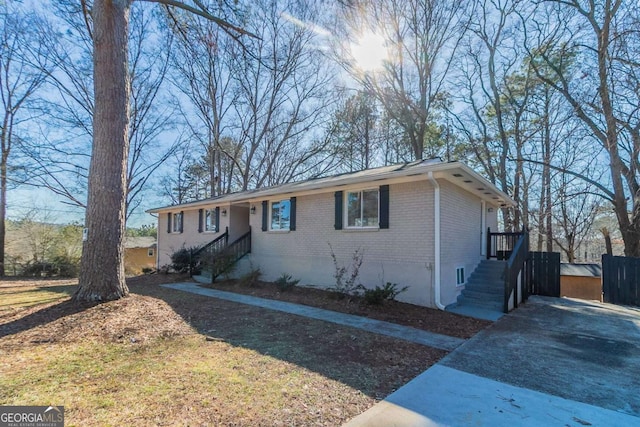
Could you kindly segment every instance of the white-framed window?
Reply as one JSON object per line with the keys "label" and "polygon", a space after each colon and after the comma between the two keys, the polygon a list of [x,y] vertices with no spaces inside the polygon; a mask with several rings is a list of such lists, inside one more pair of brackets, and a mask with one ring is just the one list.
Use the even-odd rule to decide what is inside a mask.
{"label": "white-framed window", "polygon": [[345,201],[346,223],[348,228],[379,228],[379,190],[376,188],[357,191],[347,191]]}
{"label": "white-framed window", "polygon": [[154,249],[152,248],[148,248],[148,257],[153,257],[154,255]]}
{"label": "white-framed window", "polygon": [[172,232],[175,233],[181,233],[183,229],[183,214],[184,213],[180,212],[179,213],[175,213],[173,214],[172,223]]}
{"label": "white-framed window", "polygon": [[270,223],[271,225],[270,230],[289,230],[290,226],[290,217],[291,203],[289,198],[284,200],[271,202],[271,219]]}
{"label": "white-framed window", "polygon": [[216,212],[215,208],[213,209],[206,209],[204,212],[204,231],[209,232],[215,232],[216,230]]}
{"label": "white-framed window", "polygon": [[456,285],[459,286],[464,285],[466,280],[464,267],[457,267],[456,270]]}

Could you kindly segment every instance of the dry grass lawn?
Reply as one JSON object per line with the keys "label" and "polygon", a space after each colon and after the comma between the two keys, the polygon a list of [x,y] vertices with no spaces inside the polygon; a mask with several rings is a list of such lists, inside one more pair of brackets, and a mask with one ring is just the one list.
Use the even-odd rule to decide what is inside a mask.
{"label": "dry grass lawn", "polygon": [[0,281],[0,405],[65,405],[66,425],[90,426],[119,425],[226,425],[230,426],[263,425],[336,426],[362,412],[444,356],[442,351],[319,321],[184,293],[157,286],[157,282],[167,282],[170,277],[136,278],[130,282],[131,297],[99,305],[77,306],[68,300],[76,285],[71,282],[47,281]]}

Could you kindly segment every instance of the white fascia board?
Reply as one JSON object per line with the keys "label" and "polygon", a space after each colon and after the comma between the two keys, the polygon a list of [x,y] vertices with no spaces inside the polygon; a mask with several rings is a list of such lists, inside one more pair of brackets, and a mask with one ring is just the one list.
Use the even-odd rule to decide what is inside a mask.
{"label": "white fascia board", "polygon": [[[444,179],[475,194],[492,205],[497,206],[504,204],[515,206],[515,202],[511,198],[469,167],[459,162],[417,164],[405,169],[353,176],[337,176],[280,185],[273,187],[228,194],[215,198],[178,205],[162,207],[148,210],[147,213],[156,213],[199,208],[205,206],[221,206],[239,203],[258,203],[263,200],[270,200],[280,197],[293,197],[344,190],[361,189],[369,185],[373,186],[427,180],[429,172],[433,173],[436,178]],[[453,176],[455,172],[472,179],[472,184],[467,185],[461,180]],[[483,192],[477,189],[483,187]]]}

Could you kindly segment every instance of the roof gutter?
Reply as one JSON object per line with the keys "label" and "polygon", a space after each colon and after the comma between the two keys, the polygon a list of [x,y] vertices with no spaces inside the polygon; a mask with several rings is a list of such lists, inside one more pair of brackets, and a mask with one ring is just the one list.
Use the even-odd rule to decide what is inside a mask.
{"label": "roof gutter", "polygon": [[428,171],[428,180],[433,184],[434,188],[434,254],[435,258],[434,273],[435,303],[437,308],[444,311],[445,307],[441,302],[441,270],[440,266],[441,262],[441,225],[440,202],[440,187],[437,181],[434,177],[432,171]]}

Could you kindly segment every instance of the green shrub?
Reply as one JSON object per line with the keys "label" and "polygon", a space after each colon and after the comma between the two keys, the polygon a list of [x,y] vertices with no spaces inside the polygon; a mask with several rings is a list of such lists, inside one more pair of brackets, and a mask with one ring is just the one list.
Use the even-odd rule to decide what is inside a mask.
{"label": "green shrub", "polygon": [[149,274],[153,273],[155,269],[150,267],[143,267],[142,269],[142,273],[145,274]]}
{"label": "green shrub", "polygon": [[30,262],[23,266],[22,275],[29,277],[51,277],[53,274],[53,268],[52,264],[44,262]]}
{"label": "green shrub", "polygon": [[196,246],[194,247],[188,247],[190,248],[183,247],[179,250],[175,251],[171,254],[171,263],[170,267],[175,271],[181,273],[187,272],[194,268],[195,258],[191,255],[195,252],[200,248]]}
{"label": "green shrub", "polygon": [[377,285],[375,289],[367,289],[363,287],[361,288],[364,292],[363,296],[366,303],[370,305],[382,305],[385,300],[394,301],[397,295],[407,290],[408,286],[403,287],[402,289],[398,289],[397,284],[388,282],[382,288]]}
{"label": "green shrub", "polygon": [[283,273],[274,283],[276,284],[280,291],[285,292],[290,290],[294,287],[299,283],[299,279],[293,281],[293,277],[289,274]]}
{"label": "green shrub", "polygon": [[54,258],[52,262],[53,268],[57,277],[74,278],[78,276],[80,263],[80,259],[76,257],[64,255],[59,255]]}

